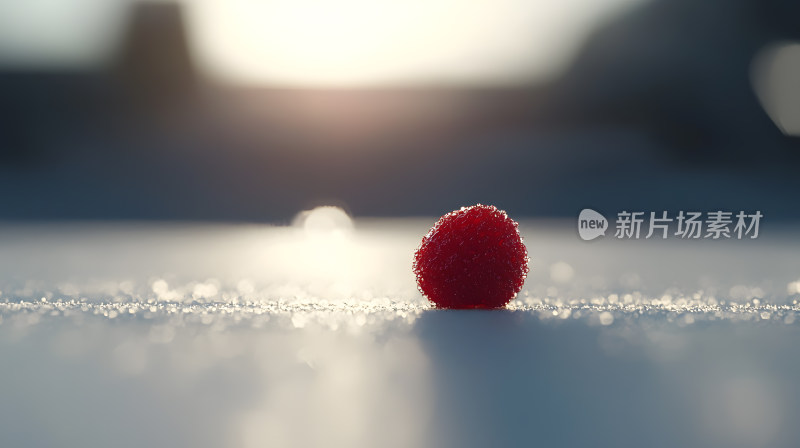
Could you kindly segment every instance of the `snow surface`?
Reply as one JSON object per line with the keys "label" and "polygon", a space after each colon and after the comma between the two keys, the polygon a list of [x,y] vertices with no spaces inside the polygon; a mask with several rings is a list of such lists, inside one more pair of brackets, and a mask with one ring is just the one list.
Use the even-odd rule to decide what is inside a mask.
{"label": "snow surface", "polygon": [[718,241],[578,239],[572,222],[523,221],[522,230],[531,258],[532,271],[522,292],[506,311],[434,311],[416,290],[411,269],[412,253],[434,219],[350,221],[333,211],[288,226],[95,223],[3,225],[0,237],[0,447],[126,447],[163,446],[220,447],[317,447],[654,446],[787,447],[800,445],[800,315],[800,241],[790,229],[763,228],[760,239]]}

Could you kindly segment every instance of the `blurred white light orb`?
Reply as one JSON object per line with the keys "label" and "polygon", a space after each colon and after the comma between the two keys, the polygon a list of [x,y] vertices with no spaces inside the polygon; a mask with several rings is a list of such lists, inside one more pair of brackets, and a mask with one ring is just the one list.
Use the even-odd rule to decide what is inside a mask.
{"label": "blurred white light orb", "polygon": [[345,235],[350,233],[353,228],[353,223],[352,219],[342,208],[334,206],[321,206],[313,209],[299,213],[294,220],[294,226],[303,228],[308,235],[318,236],[331,235]]}
{"label": "blurred white light orb", "polygon": [[558,283],[566,283],[573,279],[574,274],[574,270],[571,265],[565,262],[561,261],[555,263],[550,266],[550,276],[552,281]]}
{"label": "blurred white light orb", "polygon": [[800,77],[800,42],[777,42],[769,45],[760,51],[754,59],[752,70],[752,82],[757,95],[763,107],[775,124],[785,135],[794,136],[800,136],[800,89],[797,82]]}

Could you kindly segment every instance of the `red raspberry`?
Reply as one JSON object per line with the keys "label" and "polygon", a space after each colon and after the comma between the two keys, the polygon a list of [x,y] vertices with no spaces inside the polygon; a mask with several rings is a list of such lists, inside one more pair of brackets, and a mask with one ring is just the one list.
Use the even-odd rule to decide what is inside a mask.
{"label": "red raspberry", "polygon": [[413,265],[419,290],[439,308],[469,309],[474,308],[501,308],[513,299],[520,290],[529,271],[527,251],[518,230],[518,224],[496,207],[478,204],[448,213],[441,218],[422,240],[420,247],[416,250]]}

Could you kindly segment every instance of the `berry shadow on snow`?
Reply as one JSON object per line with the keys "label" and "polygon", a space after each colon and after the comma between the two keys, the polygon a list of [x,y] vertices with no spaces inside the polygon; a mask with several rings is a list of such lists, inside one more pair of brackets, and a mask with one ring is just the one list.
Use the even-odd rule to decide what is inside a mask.
{"label": "berry shadow on snow", "polygon": [[[789,334],[767,328],[744,329],[716,323],[717,331],[668,327],[666,340],[680,339],[682,350],[667,356],[668,352],[638,340],[647,338],[646,332],[627,331],[625,326],[593,327],[579,321],[543,321],[531,313],[503,310],[436,310],[422,314],[414,328],[431,364],[434,421],[431,425],[431,447],[591,446],[638,447],[713,446],[747,446],[759,438],[761,446],[793,446],[800,438],[797,428],[784,424],[798,415],[800,395],[780,391],[780,384],[789,384],[800,372],[796,358],[786,358],[787,352],[797,352],[798,331],[790,327]],[[747,399],[750,389],[757,397],[764,397],[762,413]],[[781,397],[781,406],[776,406],[768,397]],[[774,346],[772,351],[761,350],[764,345]]]}

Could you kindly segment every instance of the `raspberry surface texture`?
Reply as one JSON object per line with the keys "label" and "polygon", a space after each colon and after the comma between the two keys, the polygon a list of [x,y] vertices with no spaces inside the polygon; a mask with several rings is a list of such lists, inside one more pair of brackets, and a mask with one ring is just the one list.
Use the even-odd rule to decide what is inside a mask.
{"label": "raspberry surface texture", "polygon": [[413,268],[419,290],[438,308],[469,309],[482,309],[501,308],[510,302],[521,289],[529,270],[527,250],[519,233],[518,224],[494,206],[478,204],[470,207],[465,207],[442,216],[423,239],[414,256]]}

